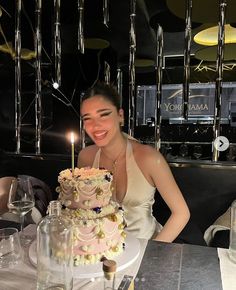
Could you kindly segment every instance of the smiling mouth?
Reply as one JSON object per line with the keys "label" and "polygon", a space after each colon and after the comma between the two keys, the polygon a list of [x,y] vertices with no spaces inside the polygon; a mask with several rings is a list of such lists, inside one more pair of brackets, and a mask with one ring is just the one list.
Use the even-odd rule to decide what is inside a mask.
{"label": "smiling mouth", "polygon": [[97,132],[93,133],[94,139],[97,140],[102,140],[106,137],[107,133],[107,131],[103,131],[101,132]]}

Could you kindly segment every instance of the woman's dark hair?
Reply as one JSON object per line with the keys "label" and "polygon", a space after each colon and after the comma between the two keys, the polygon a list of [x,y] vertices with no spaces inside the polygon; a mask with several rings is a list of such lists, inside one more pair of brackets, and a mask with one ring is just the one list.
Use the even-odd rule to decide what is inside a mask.
{"label": "woman's dark hair", "polygon": [[121,105],[120,98],[120,97],[116,89],[116,88],[111,85],[106,84],[101,82],[98,82],[92,87],[87,90],[84,94],[81,99],[81,104],[87,99],[88,99],[95,96],[96,95],[100,95],[102,96],[116,107],[117,111],[120,109],[120,103]]}

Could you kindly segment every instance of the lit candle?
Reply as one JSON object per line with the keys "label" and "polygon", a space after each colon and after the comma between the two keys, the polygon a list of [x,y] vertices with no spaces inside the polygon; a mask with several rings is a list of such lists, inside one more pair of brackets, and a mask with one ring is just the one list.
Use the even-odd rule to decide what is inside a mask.
{"label": "lit candle", "polygon": [[74,175],[74,145],[75,139],[74,132],[71,132],[71,147],[72,161],[72,175]]}

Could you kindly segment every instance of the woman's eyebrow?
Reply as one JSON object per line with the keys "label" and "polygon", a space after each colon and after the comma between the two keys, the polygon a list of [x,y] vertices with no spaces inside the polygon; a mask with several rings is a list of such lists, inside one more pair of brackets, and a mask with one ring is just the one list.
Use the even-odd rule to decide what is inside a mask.
{"label": "woman's eyebrow", "polygon": [[[109,112],[113,111],[109,108],[103,108],[105,109],[100,109],[95,112],[98,113],[99,113],[107,111]],[[85,114],[81,116],[83,118],[90,115],[90,113],[85,113]]]}
{"label": "woman's eyebrow", "polygon": [[96,111],[99,113],[106,111],[113,111],[109,108],[103,108],[105,109],[100,109]]}
{"label": "woman's eyebrow", "polygon": [[88,114],[90,113],[85,113],[87,114],[81,115],[81,118],[83,118],[90,115]]}

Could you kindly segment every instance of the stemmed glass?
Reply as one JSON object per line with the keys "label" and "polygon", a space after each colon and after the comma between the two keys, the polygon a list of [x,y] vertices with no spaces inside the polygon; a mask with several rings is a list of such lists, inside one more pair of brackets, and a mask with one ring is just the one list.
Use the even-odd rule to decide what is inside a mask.
{"label": "stemmed glass", "polygon": [[23,245],[26,244],[32,240],[27,237],[28,236],[25,236],[23,231],[24,225],[24,218],[27,213],[33,208],[35,203],[34,198],[34,196],[32,186],[29,178],[17,178],[12,181],[9,194],[8,205],[9,211],[19,216],[21,228],[20,239]]}

